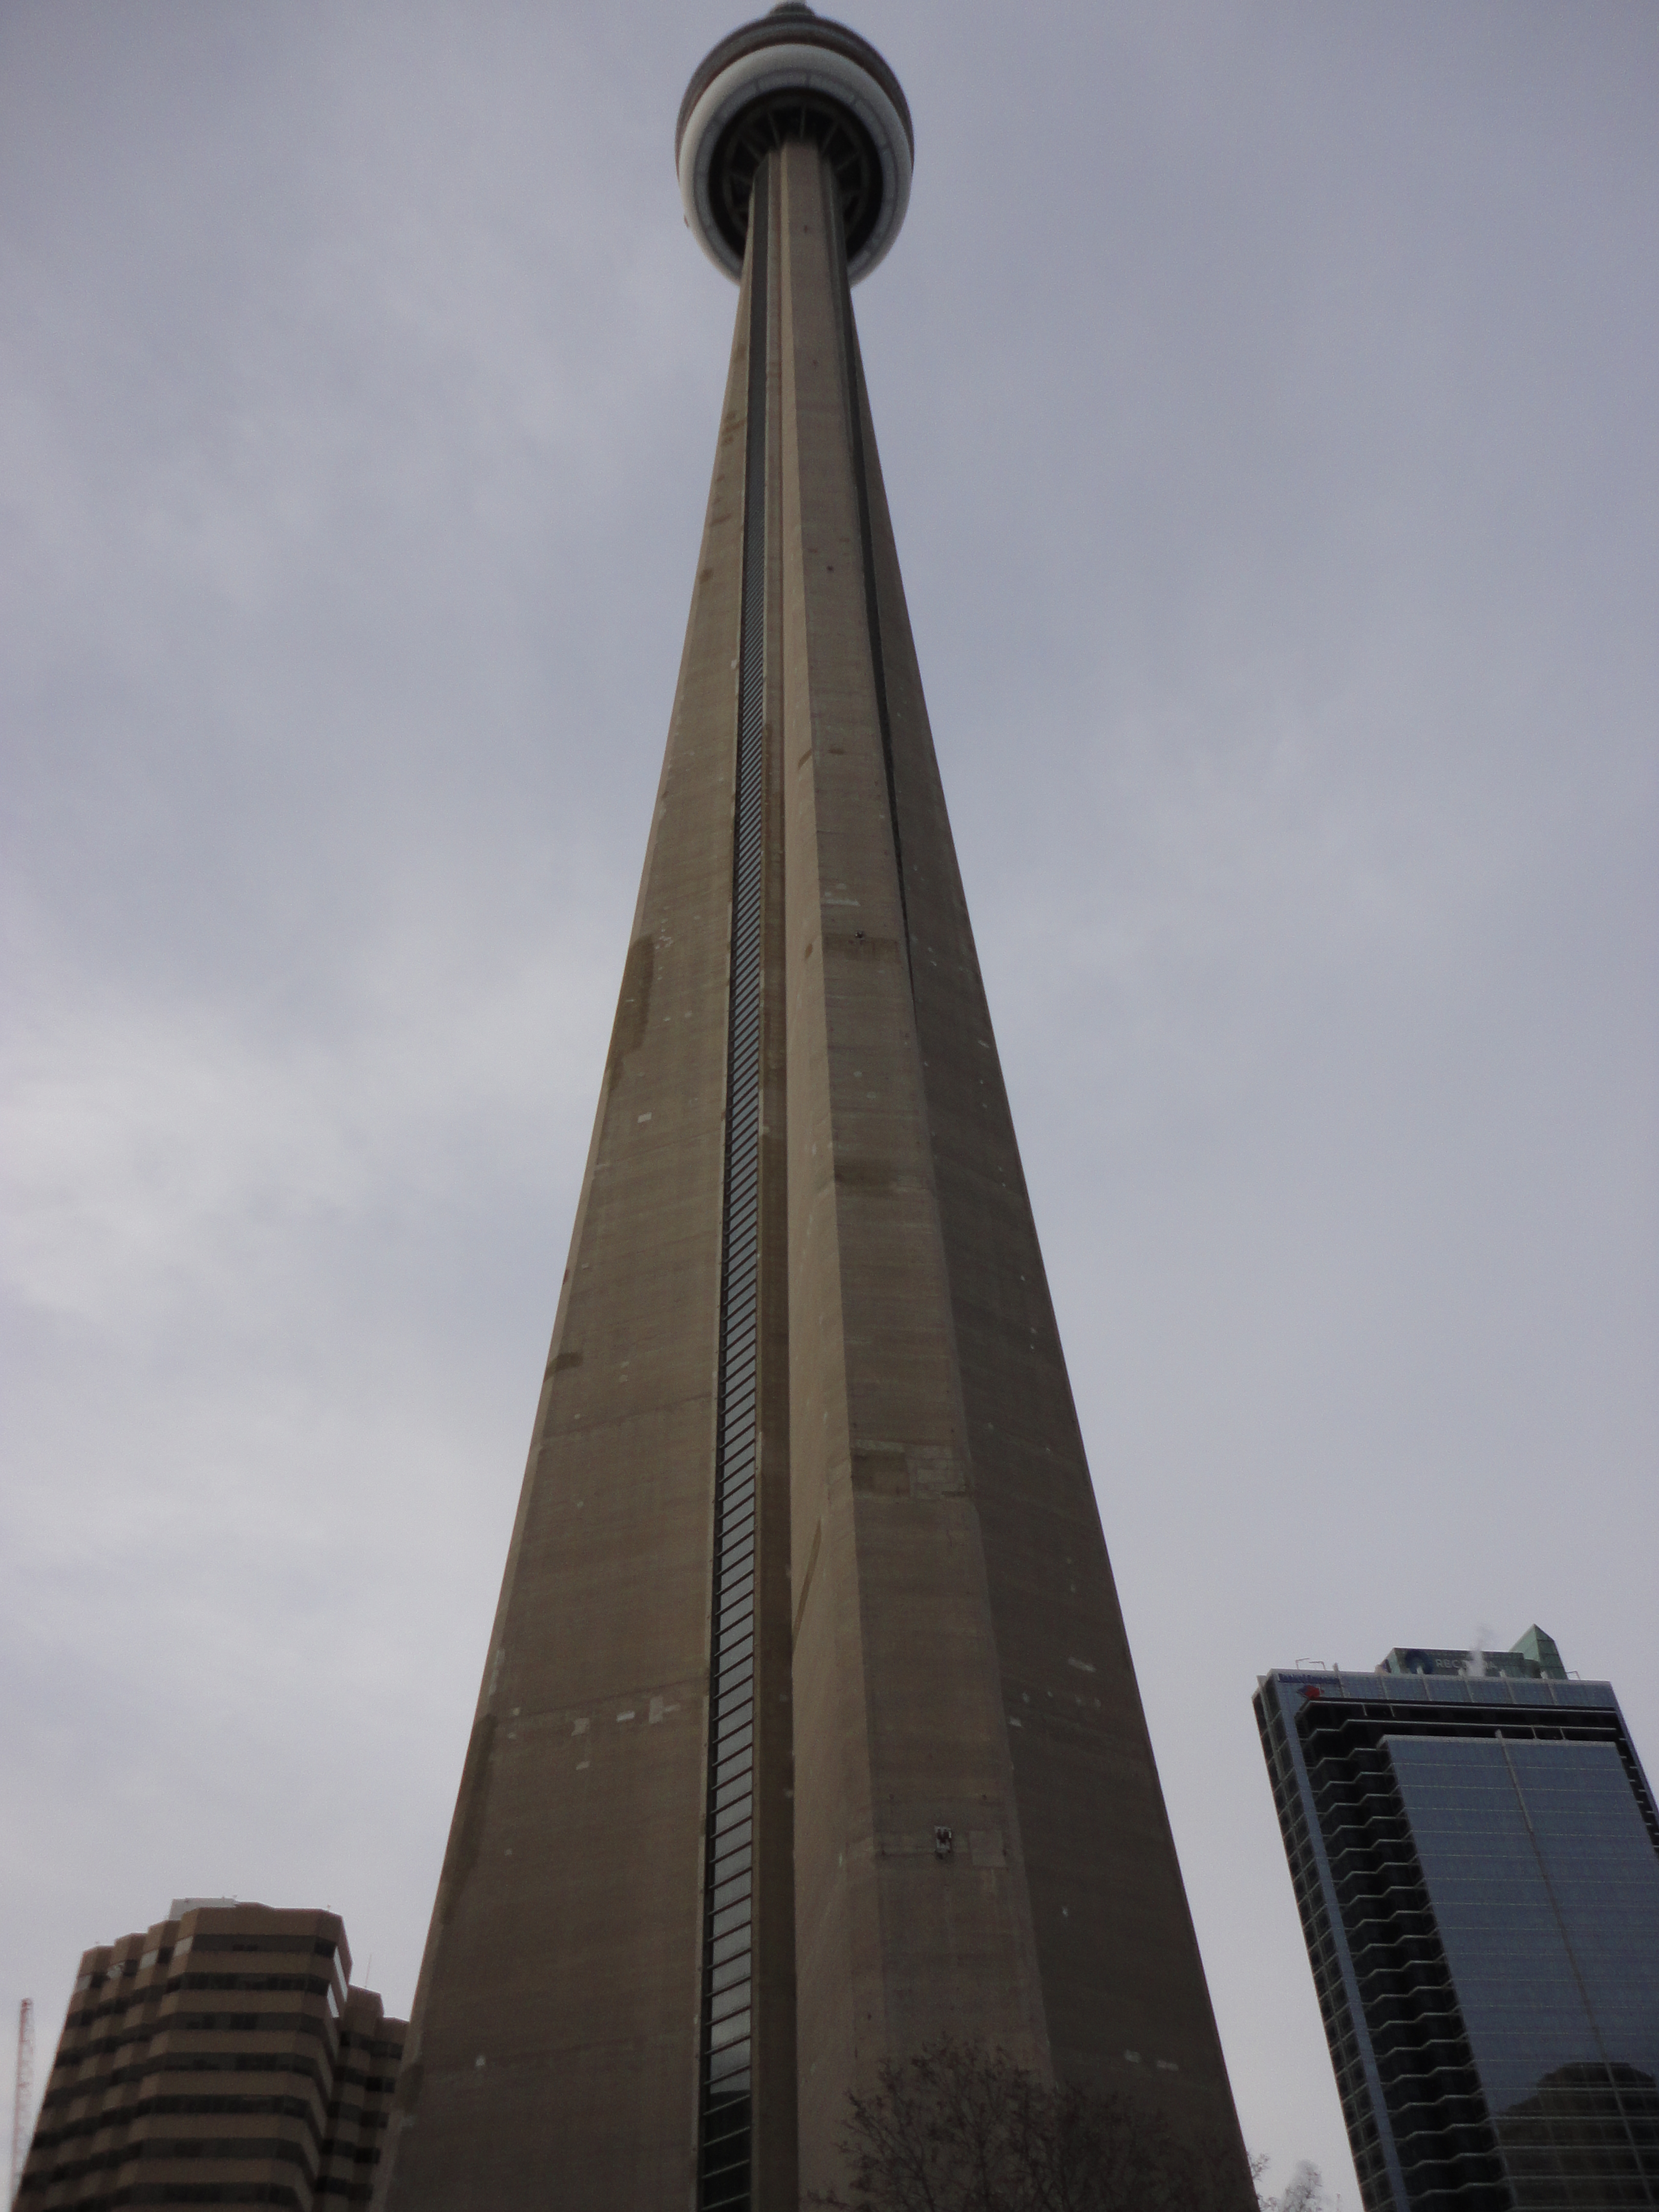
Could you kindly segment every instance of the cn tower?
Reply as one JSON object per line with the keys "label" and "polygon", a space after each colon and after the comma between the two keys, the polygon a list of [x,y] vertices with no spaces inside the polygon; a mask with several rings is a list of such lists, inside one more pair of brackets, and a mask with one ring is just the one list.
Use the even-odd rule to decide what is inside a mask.
{"label": "cn tower", "polygon": [[877,454],[850,292],[890,253],[912,191],[914,126],[896,75],[866,40],[793,0],[718,43],[691,76],[675,133],[678,184],[692,237],[738,287],[735,336],[680,673],[613,1032],[525,1479],[422,1971],[379,2203],[392,2212],[781,2212],[839,2183],[848,2094],[945,2034],[984,2042],[1041,2075],[1139,2102],[1218,2174],[1218,2205],[1255,2203],[1050,1302],[948,823]]}

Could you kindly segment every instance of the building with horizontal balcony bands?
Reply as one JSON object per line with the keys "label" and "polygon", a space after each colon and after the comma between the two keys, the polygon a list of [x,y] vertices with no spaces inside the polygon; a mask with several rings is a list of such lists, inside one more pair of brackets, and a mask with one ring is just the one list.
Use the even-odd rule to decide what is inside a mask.
{"label": "building with horizontal balcony bands", "polygon": [[1261,1680],[1255,1708],[1366,2212],[1626,2212],[1659,2206],[1659,1814],[1610,1685],[1569,1679],[1553,1640],[1535,1628],[1504,1654],[1396,1648],[1374,1673],[1277,1671]]}
{"label": "building with horizontal balcony bands", "polygon": [[16,2201],[27,2212],[102,2212],[116,2207],[258,2204],[304,2212],[368,2202],[402,2053],[404,2022],[385,2018],[378,1995],[349,1985],[350,1952],[337,1915],[219,1900],[179,1899],[162,1923],[83,1954]]}

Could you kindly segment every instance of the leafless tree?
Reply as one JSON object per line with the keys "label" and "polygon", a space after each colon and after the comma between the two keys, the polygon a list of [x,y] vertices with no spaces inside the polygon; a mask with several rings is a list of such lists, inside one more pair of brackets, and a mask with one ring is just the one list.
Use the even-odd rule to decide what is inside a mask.
{"label": "leafless tree", "polygon": [[[840,2212],[1245,2212],[1250,2197],[1224,2149],[1208,2156],[1182,2145],[1153,2107],[1136,2099],[1047,2082],[1001,2053],[947,2039],[882,2069],[873,2094],[849,2096],[844,2154],[849,2194],[811,2197],[807,2203]],[[1282,2212],[1304,2212],[1301,2201],[1287,2197]]]}
{"label": "leafless tree", "polygon": [[[1276,2197],[1258,2194],[1259,2212],[1330,2212],[1330,2201],[1325,2192],[1319,2167],[1305,2160],[1298,2165],[1284,2192]],[[1268,2163],[1265,2158],[1252,2160],[1252,2179],[1259,2179]]]}

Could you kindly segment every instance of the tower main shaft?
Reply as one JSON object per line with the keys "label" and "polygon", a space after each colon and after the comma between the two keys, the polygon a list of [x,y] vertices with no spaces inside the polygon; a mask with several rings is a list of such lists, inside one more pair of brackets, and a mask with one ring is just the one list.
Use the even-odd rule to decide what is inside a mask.
{"label": "tower main shaft", "polygon": [[696,112],[755,151],[732,364],[682,670],[610,1056],[518,1517],[416,2003],[386,2195],[389,2212],[794,2205],[837,2181],[847,2093],[946,2033],[979,2037],[1037,2072],[1138,2098],[1218,2161],[1224,2203],[1251,2202],[1237,2131],[1069,1392],[957,868],[902,595],[853,319],[846,247],[854,191],[891,153],[877,131],[857,173],[812,115],[724,118],[719,76]]}

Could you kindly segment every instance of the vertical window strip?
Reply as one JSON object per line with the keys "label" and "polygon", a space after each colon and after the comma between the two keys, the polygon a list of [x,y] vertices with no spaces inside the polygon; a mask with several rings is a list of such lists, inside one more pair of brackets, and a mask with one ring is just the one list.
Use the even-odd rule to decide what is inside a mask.
{"label": "vertical window strip", "polygon": [[752,2200],[754,1548],[757,1415],[758,1212],[763,767],[768,164],[757,177],[751,216],[748,403],[735,811],[714,1573],[711,1612],[709,1762],[701,2067],[699,2212],[750,2212]]}

